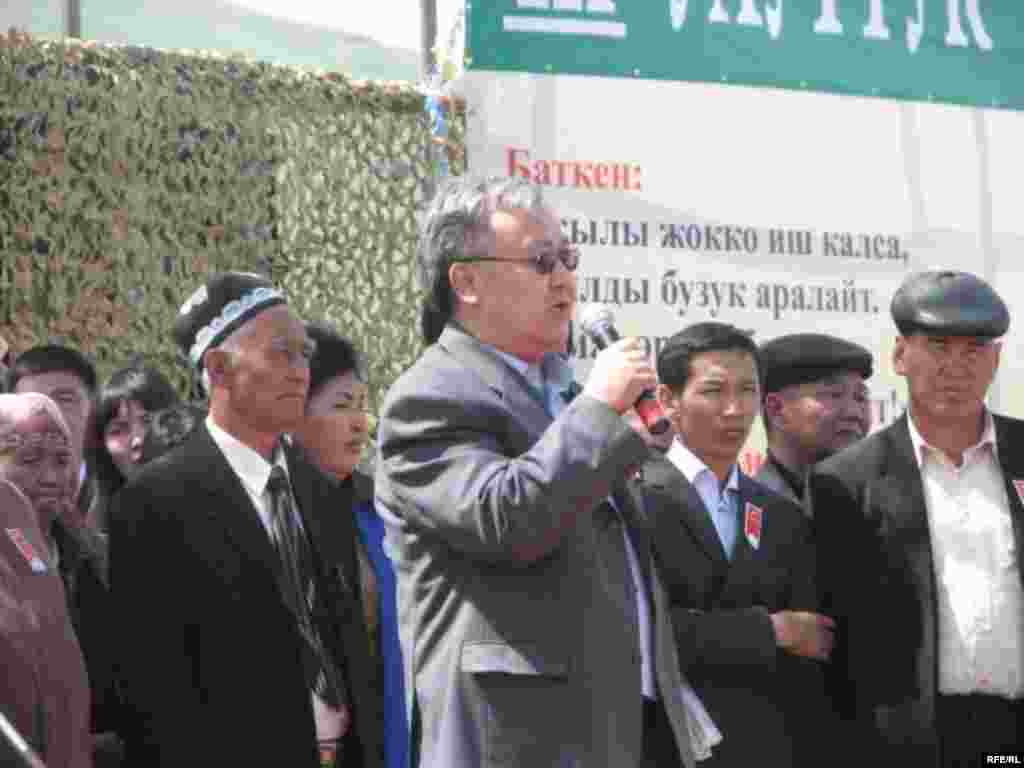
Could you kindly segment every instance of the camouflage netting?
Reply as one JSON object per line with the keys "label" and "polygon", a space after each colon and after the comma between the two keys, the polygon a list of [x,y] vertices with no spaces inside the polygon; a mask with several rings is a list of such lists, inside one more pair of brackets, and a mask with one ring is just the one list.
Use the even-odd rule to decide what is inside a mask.
{"label": "camouflage netting", "polygon": [[[189,375],[168,334],[179,305],[210,270],[237,269],[266,272],[287,289],[303,318],[329,320],[352,338],[368,356],[373,408],[392,381],[418,355],[417,290],[412,269],[417,212],[433,184],[434,150],[420,94],[408,85],[355,82],[337,74],[319,75],[279,66],[234,60],[213,54],[38,41],[13,32],[0,38],[0,333],[16,352],[46,340],[62,340],[93,356],[103,376],[139,355],[154,363],[184,391]],[[461,170],[461,121],[453,121],[453,173]]]}

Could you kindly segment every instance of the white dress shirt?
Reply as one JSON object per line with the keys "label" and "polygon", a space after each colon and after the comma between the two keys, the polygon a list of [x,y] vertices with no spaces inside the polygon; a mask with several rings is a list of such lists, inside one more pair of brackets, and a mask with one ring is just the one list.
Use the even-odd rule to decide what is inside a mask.
{"label": "white dress shirt", "polygon": [[[274,536],[271,515],[271,498],[266,486],[273,466],[281,466],[288,475],[287,463],[283,451],[279,451],[273,465],[258,453],[218,426],[209,414],[205,423],[212,438],[239,479],[253,503],[261,521],[273,543]],[[349,712],[330,707],[318,696],[311,691],[312,702],[318,740],[326,741],[338,739],[348,730]],[[301,529],[302,523],[300,515],[297,521]],[[297,504],[293,504],[293,509],[298,509]]]}
{"label": "white dress shirt", "polygon": [[287,465],[283,452],[279,452],[274,464],[267,462],[259,453],[243,443],[217,425],[209,414],[205,422],[211,436],[240,480],[251,500],[269,536],[273,537],[270,502],[270,496],[266,488],[272,469],[275,464],[282,467],[287,474]]}
{"label": "white dress shirt", "polygon": [[1003,474],[1000,466],[992,416],[986,412],[984,430],[980,442],[964,451],[962,466],[957,467],[939,450],[927,444],[915,426],[912,413],[908,422],[916,460],[920,469],[928,517],[937,588],[938,652],[939,692],[943,694],[986,694],[1019,699],[1024,693],[1024,643],[1024,599],[1017,562],[1018,556]]}

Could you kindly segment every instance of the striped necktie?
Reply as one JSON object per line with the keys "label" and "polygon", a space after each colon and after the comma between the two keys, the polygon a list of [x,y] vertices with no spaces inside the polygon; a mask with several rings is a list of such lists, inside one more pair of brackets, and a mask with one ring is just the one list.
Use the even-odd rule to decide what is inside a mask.
{"label": "striped necktie", "polygon": [[332,709],[341,709],[347,704],[345,686],[340,671],[322,643],[319,632],[312,618],[317,597],[313,568],[312,552],[305,532],[298,524],[287,474],[280,465],[274,465],[267,486],[271,499],[271,517],[274,543],[280,560],[279,574],[282,594],[294,614],[303,643],[302,662],[310,690]]}

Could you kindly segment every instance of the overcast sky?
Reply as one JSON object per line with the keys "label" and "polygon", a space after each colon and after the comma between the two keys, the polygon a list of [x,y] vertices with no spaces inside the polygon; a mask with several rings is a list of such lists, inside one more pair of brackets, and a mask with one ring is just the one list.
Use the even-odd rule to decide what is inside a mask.
{"label": "overcast sky", "polygon": [[[333,3],[322,0],[230,0],[236,3],[268,14],[300,21],[335,27],[350,33],[363,34],[387,45],[416,50],[420,48],[419,0],[343,0]],[[464,0],[436,0],[442,31],[446,32],[456,11],[462,4]]]}

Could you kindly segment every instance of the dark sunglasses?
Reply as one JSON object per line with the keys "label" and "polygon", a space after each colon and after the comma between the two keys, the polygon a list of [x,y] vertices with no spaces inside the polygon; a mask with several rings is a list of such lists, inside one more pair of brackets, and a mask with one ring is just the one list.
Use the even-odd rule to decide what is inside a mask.
{"label": "dark sunglasses", "polygon": [[580,250],[573,247],[565,247],[556,251],[552,250],[544,250],[532,255],[525,259],[509,259],[493,257],[476,257],[459,260],[463,262],[509,262],[528,263],[539,275],[549,275],[554,271],[559,260],[568,271],[575,271],[579,264],[581,256]]}

